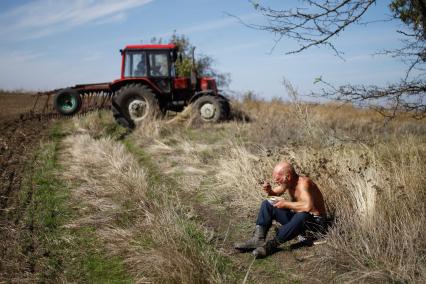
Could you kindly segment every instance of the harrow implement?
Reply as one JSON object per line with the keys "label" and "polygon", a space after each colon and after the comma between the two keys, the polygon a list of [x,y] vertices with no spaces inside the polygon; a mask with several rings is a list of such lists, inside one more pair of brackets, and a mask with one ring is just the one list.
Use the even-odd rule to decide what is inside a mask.
{"label": "harrow implement", "polygon": [[33,100],[34,102],[31,110],[25,114],[21,116],[21,119],[46,118],[52,118],[64,116],[68,117],[82,115],[95,110],[106,109],[110,109],[112,100],[113,93],[110,88],[109,83],[104,83],[100,84],[95,84],[77,85],[71,88],[59,89],[46,92],[41,92],[33,95]]}

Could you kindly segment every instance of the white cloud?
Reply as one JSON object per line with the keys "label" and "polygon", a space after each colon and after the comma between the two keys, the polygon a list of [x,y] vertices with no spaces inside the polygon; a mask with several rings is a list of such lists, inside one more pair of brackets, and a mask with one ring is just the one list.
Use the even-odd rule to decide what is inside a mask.
{"label": "white cloud", "polygon": [[[225,29],[226,28],[235,25],[240,25],[240,20],[246,21],[260,17],[256,12],[248,14],[236,17],[227,16],[227,17],[216,20],[199,23],[195,25],[188,27],[184,27],[175,29],[176,33],[179,34],[189,35],[197,33],[205,32],[209,31]],[[169,37],[174,34],[170,32],[160,34],[154,36],[160,38]]]}
{"label": "white cloud", "polygon": [[87,24],[92,23],[101,24],[118,21],[125,19],[125,12],[131,9],[146,5],[154,0],[123,0],[119,1],[115,0],[35,0],[0,14],[0,35],[9,39],[20,40],[39,38]]}
{"label": "white cloud", "polygon": [[127,16],[125,12],[121,12],[117,14],[112,16],[101,19],[93,23],[96,25],[100,25],[114,23],[122,22],[126,20],[127,18]]}

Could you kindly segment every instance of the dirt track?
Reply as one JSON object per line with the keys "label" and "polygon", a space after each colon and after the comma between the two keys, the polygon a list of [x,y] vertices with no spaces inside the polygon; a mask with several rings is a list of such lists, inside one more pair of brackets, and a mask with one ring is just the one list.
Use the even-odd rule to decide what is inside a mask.
{"label": "dirt track", "polygon": [[39,144],[40,139],[46,134],[46,130],[49,128],[50,122],[46,121],[32,120],[23,120],[19,117],[31,108],[34,98],[28,95],[16,94],[0,94],[0,167],[1,171],[0,178],[0,209],[4,210],[8,205],[9,196],[16,194],[20,187],[22,179],[25,164],[31,155],[33,151]]}
{"label": "dirt track", "polygon": [[21,116],[32,108],[34,97],[26,94],[8,94],[0,93],[0,283],[4,279],[13,279],[18,276],[23,278],[23,273],[26,269],[25,261],[22,261],[16,250],[17,244],[18,224],[14,223],[20,219],[21,214],[17,208],[17,197],[19,192],[22,188],[23,179],[26,175],[26,168],[31,167],[30,161],[41,140],[47,135],[51,122],[46,120],[31,119],[23,120]]}
{"label": "dirt track", "polygon": [[[34,98],[28,95],[20,94],[0,94],[0,200],[0,283],[2,278],[11,279],[12,275],[21,275],[21,272],[26,270],[25,265],[20,259],[15,250],[18,224],[14,223],[20,219],[21,213],[16,207],[17,196],[22,187],[23,180],[26,175],[26,169],[31,166],[30,161],[43,138],[47,136],[52,121],[34,119],[30,120],[25,120],[21,119],[21,115],[27,112],[32,107]],[[13,262],[21,264],[15,266],[21,270],[12,272],[9,266],[13,267]]]}
{"label": "dirt track", "polygon": [[37,147],[41,138],[45,135],[50,123],[45,121],[31,120],[24,121],[19,119],[17,119],[10,121],[0,121],[0,166],[1,170],[0,181],[1,188],[0,193],[0,209],[5,209],[8,205],[9,197],[14,194],[19,190],[21,183],[25,165],[32,153]]}

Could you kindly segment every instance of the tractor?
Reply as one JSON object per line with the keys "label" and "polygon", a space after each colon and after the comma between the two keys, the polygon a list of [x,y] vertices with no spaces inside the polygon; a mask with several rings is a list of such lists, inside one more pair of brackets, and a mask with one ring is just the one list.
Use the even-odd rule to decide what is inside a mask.
{"label": "tractor", "polygon": [[228,118],[230,111],[230,105],[228,99],[219,94],[215,79],[208,77],[198,77],[194,69],[189,77],[180,77],[176,75],[176,65],[178,60],[182,60],[182,56],[175,44],[145,44],[143,45],[129,45],[120,51],[122,56],[121,73],[121,78],[109,83],[77,85],[73,87],[49,92],[54,94],[53,107],[59,114],[68,116],[103,107],[111,107],[115,119],[120,125],[132,129],[144,120],[164,114],[168,111],[181,112],[186,106],[191,105],[193,114],[204,122],[218,122]]}

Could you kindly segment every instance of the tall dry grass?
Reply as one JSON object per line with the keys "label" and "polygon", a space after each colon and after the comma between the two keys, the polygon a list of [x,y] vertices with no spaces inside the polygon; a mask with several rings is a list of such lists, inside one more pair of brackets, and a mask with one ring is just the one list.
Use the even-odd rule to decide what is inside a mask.
{"label": "tall dry grass", "polygon": [[[424,282],[426,276],[424,255],[426,248],[424,228],[426,219],[425,207],[426,139],[426,126],[421,122],[402,118],[386,122],[378,114],[368,110],[357,109],[350,106],[307,104],[297,101],[297,92],[289,88],[295,98],[291,103],[248,100],[239,104],[239,108],[252,119],[250,123],[230,122],[219,127],[210,126],[192,131],[185,130],[188,124],[171,125],[158,120],[142,125],[132,135],[142,146],[162,159],[159,163],[174,162],[170,167],[184,169],[191,179],[182,180],[182,186],[201,190],[199,180],[204,178],[209,183],[204,192],[206,198],[217,199],[227,202],[235,219],[249,219],[256,213],[263,196],[260,190],[259,181],[270,178],[273,167],[278,161],[287,160],[293,163],[300,174],[310,176],[319,186],[324,194],[328,211],[335,221],[325,237],[327,244],[310,259],[316,269],[310,272],[321,280],[322,275],[330,275],[335,282]],[[141,279],[168,280],[190,282],[204,274],[206,281],[217,282],[225,281],[218,268],[202,270],[218,262],[216,253],[209,250],[205,238],[209,233],[189,222],[180,214],[186,210],[178,197],[174,195],[172,199],[161,197],[161,205],[147,204],[149,209],[136,224],[134,230],[145,233],[139,234],[127,229],[115,230],[116,241],[107,242],[113,251],[119,251]],[[214,132],[219,130],[223,132],[214,145],[204,144]],[[189,167],[207,172],[194,179],[195,173],[190,171]],[[160,267],[167,267],[170,275],[161,274]],[[169,235],[177,236],[170,241]],[[146,193],[140,197],[145,201]],[[120,242],[131,245],[120,246]],[[153,274],[153,278],[143,278]],[[199,251],[208,251],[200,255]],[[149,260],[147,264],[141,260]],[[196,134],[202,137],[192,137]]]}
{"label": "tall dry grass", "polygon": [[[226,259],[211,246],[210,233],[205,227],[192,221],[187,204],[182,204],[176,188],[165,180],[158,181],[152,171],[139,163],[136,156],[128,151],[123,144],[105,136],[105,132],[97,126],[105,121],[96,121],[104,118],[95,113],[75,121],[75,133],[64,140],[62,147],[61,161],[64,168],[64,175],[70,183],[74,202],[79,208],[81,217],[67,226],[89,227],[94,229],[98,237],[104,242],[107,253],[122,258],[137,283],[142,283],[147,281],[159,283],[226,283],[231,277],[231,273],[225,273],[227,268]],[[160,130],[154,121],[148,126],[151,131],[148,139],[156,137],[156,129]]]}
{"label": "tall dry grass", "polygon": [[247,131],[249,141],[267,147],[272,147],[285,145],[328,146],[341,143],[356,142],[373,143],[377,141],[388,141],[409,135],[426,136],[426,128],[424,122],[399,116],[393,120],[388,120],[373,110],[356,108],[348,104],[338,104],[334,103],[322,104],[301,102],[299,93],[287,82],[287,92],[292,99],[289,103],[277,99],[271,102],[256,100],[245,100],[242,104],[238,102],[238,108],[243,110],[253,121]]}
{"label": "tall dry grass", "polygon": [[[422,122],[401,118],[386,123],[378,114],[368,110],[361,110],[348,106],[304,104],[296,99],[292,103],[252,101],[243,103],[242,107],[255,121],[238,128],[249,138],[244,141],[234,140],[222,154],[219,164],[216,187],[219,191],[232,192],[230,196],[233,207],[239,208],[240,218],[256,211],[263,197],[258,182],[272,172],[273,165],[280,160],[292,161],[299,173],[312,177],[324,193],[329,214],[336,220],[326,237],[327,244],[321,254],[313,258],[319,272],[337,270],[333,277],[335,281],[360,282],[423,282],[426,278],[425,262],[426,238],[424,229],[426,218],[425,204],[426,142],[426,126]],[[297,94],[290,86],[289,91]]]}

